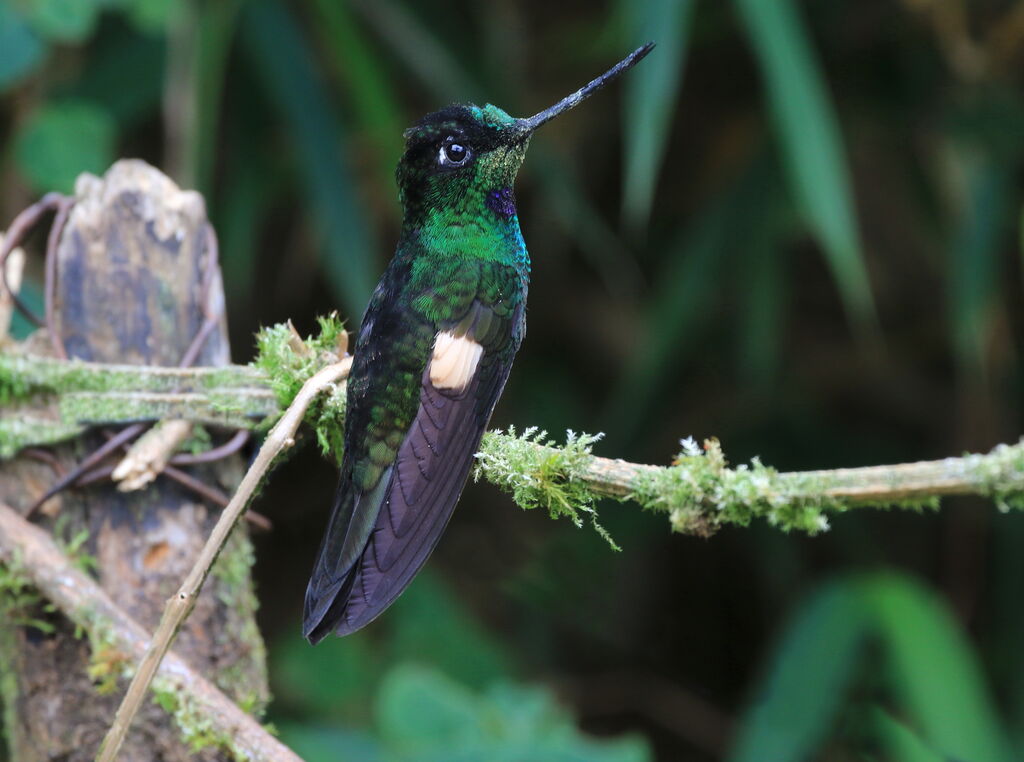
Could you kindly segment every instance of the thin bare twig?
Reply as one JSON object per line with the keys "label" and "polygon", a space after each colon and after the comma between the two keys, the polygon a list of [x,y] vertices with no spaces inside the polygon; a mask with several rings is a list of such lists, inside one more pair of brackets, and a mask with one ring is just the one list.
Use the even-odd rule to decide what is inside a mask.
{"label": "thin bare twig", "polygon": [[[75,624],[92,633],[100,631],[113,648],[137,660],[145,653],[149,637],[145,629],[124,612],[94,580],[79,569],[61,552],[47,532],[23,519],[11,507],[0,503],[0,562],[18,564],[20,572],[29,577],[36,588]],[[301,762],[300,758],[269,733],[210,682],[196,672],[178,655],[171,651],[159,669],[159,677],[177,694],[194,706],[220,737],[229,741],[237,757],[260,762]]]}
{"label": "thin bare twig", "polygon": [[28,509],[26,516],[30,517],[48,500],[78,480],[116,450],[139,436],[146,428],[146,424],[132,424],[119,432],[81,461],[69,472],[59,479],[39,498]]}
{"label": "thin bare twig", "polygon": [[212,462],[225,458],[237,452],[243,447],[250,437],[250,432],[244,429],[238,431],[224,444],[199,453],[181,453],[174,455],[169,462],[174,466],[187,465],[193,465]]}
{"label": "thin bare twig", "polygon": [[222,513],[191,571],[178,591],[167,603],[159,625],[124,697],[97,757],[97,762],[111,762],[115,759],[130,725],[163,658],[182,624],[190,612],[212,566],[260,481],[280,452],[294,444],[294,436],[308,406],[319,393],[347,377],[351,364],[351,357],[321,370],[308,380],[268,435],[228,506]]}
{"label": "thin bare twig", "polygon": [[45,325],[44,320],[35,315],[19,296],[16,291],[11,289],[6,279],[7,274],[5,265],[10,252],[22,241],[29,230],[46,214],[59,208],[66,197],[59,193],[52,192],[45,195],[41,199],[24,210],[12,221],[0,245],[0,277],[3,281],[4,288],[10,295],[17,309],[28,319],[41,328]]}
{"label": "thin bare twig", "polygon": [[118,482],[118,490],[123,492],[139,490],[154,480],[166,468],[174,453],[178,448],[191,434],[193,427],[190,422],[180,419],[166,419],[157,423],[131,445],[112,473],[111,477],[113,481]]}
{"label": "thin bare twig", "polygon": [[[0,265],[3,269],[3,278],[0,282],[0,342],[8,335],[15,305],[14,296],[19,292],[25,265],[25,254],[22,248],[14,248],[4,263],[0,261]],[[0,233],[0,247],[3,243],[4,236]]]}
{"label": "thin bare twig", "polygon": [[197,494],[222,508],[227,507],[230,503],[229,497],[222,491],[183,471],[172,466],[167,466],[164,471],[164,475],[189,489]]}
{"label": "thin bare twig", "polygon": [[[169,467],[164,470],[163,475],[173,480],[217,506],[223,508],[229,504],[230,500],[223,492],[173,467]],[[80,488],[102,481],[110,479],[115,466],[108,465],[98,467],[83,474],[75,481],[73,486]],[[273,523],[265,516],[250,509],[245,512],[243,519],[256,528],[265,531],[273,529]],[[24,454],[37,456],[46,450],[25,450]],[[39,456],[35,459],[43,460]]]}

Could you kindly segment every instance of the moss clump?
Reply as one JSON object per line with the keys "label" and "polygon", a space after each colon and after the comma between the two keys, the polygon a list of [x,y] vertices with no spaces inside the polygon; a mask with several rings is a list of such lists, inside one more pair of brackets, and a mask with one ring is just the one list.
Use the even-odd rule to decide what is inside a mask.
{"label": "moss clump", "polygon": [[0,353],[0,406],[7,406],[24,399],[33,393],[33,385],[24,375],[18,372],[18,364],[14,362],[14,358],[11,354]]}
{"label": "moss clump", "polygon": [[34,355],[0,351],[0,404],[50,394],[60,395],[77,392],[107,393],[116,392],[171,393],[185,389],[198,391],[250,387],[259,380],[257,375],[236,366],[228,366],[215,368],[185,369],[166,367],[89,363],[76,360],[62,360]]}
{"label": "moss clump", "polygon": [[178,448],[178,451],[194,455],[198,455],[212,448],[213,444],[212,436],[209,431],[205,426],[194,424],[189,434]]}
{"label": "moss clump", "polygon": [[[257,336],[258,355],[253,365],[265,374],[282,410],[289,406],[305,382],[322,368],[338,359],[337,352],[345,334],[344,326],[336,314],[318,318],[320,332],[318,336],[299,340],[290,324],[280,324],[261,330]],[[318,442],[324,454],[332,457],[340,465],[344,447],[345,385],[339,385],[329,394],[319,395],[308,407],[304,419],[315,430]]]}
{"label": "moss clump", "polygon": [[38,612],[51,613],[55,608],[41,596],[25,572],[20,550],[15,547],[8,562],[0,563],[0,616],[9,625],[32,627],[48,634],[55,631],[54,624],[37,616]]}
{"label": "moss clump", "polygon": [[592,445],[602,438],[603,434],[592,435],[567,431],[565,446],[558,447],[547,436],[547,432],[534,427],[527,428],[520,436],[512,426],[506,433],[499,431],[487,432],[483,437],[473,473],[474,481],[485,479],[509,494],[522,509],[544,508],[552,518],[567,517],[577,526],[582,526],[585,515],[599,535],[615,550],[621,549],[598,522],[594,494],[583,479],[593,458]]}
{"label": "moss clump", "polygon": [[[32,445],[40,446],[54,444],[71,438],[81,433],[84,427],[76,423],[67,423],[38,415],[34,410],[23,409],[19,406],[15,408],[7,407],[4,411],[3,420],[0,420],[0,460],[12,457],[22,448]],[[0,401],[0,408],[4,407],[4,403]]]}
{"label": "moss clump", "polygon": [[747,526],[754,518],[762,518],[784,531],[799,530],[814,534],[830,528],[825,512],[843,508],[839,501],[806,495],[814,490],[810,486],[780,479],[778,472],[755,458],[747,465],[730,468],[718,440],[713,438],[705,441],[702,447],[689,437],[681,442],[682,448],[670,468],[652,469],[642,473],[633,481],[630,497],[646,509],[668,512],[673,530],[708,535],[724,524]]}
{"label": "moss clump", "polygon": [[68,514],[60,514],[54,524],[52,532],[55,543],[74,566],[87,575],[95,576],[99,569],[99,563],[97,558],[86,550],[86,544],[89,540],[90,534],[87,527],[72,528]]}
{"label": "moss clump", "polygon": [[174,720],[182,734],[183,739],[192,752],[198,752],[206,748],[214,747],[232,751],[234,757],[240,758],[231,748],[231,737],[225,734],[218,733],[209,717],[170,682],[157,676],[153,682],[151,688],[154,702],[166,711]]}
{"label": "moss clump", "polygon": [[3,720],[0,729],[0,754],[10,751],[4,744],[4,740],[10,745],[18,726],[16,709],[18,705],[19,691],[17,675],[17,652],[14,628],[7,626],[0,626],[0,710]]}
{"label": "moss clump", "polygon": [[153,701],[166,711],[174,720],[182,734],[183,739],[194,753],[207,748],[219,748],[229,753],[232,759],[239,760],[252,759],[247,751],[237,746],[232,735],[218,730],[203,707],[182,691],[170,680],[157,676],[152,684]]}
{"label": "moss clump", "polygon": [[1024,481],[1020,478],[1024,470],[1024,439],[1013,445],[1001,444],[985,455],[965,454],[962,460],[962,467],[966,474],[983,485],[983,493],[993,500],[1000,511],[1024,510]]}
{"label": "moss clump", "polygon": [[650,468],[636,477],[629,497],[648,509],[667,512],[674,530],[707,535],[726,524],[746,526],[754,519],[761,519],[784,531],[802,531],[813,535],[829,529],[828,513],[843,512],[853,507],[895,508],[918,511],[938,508],[939,497],[905,498],[881,502],[868,502],[851,498],[828,497],[829,490],[847,484],[828,472],[817,472],[781,474],[754,458],[750,464],[729,468],[720,444],[716,439],[705,440],[702,448],[691,438],[682,441],[682,450],[670,468]]}
{"label": "moss clump", "polygon": [[92,643],[90,649],[91,656],[87,669],[87,673],[98,695],[109,695],[115,692],[122,677],[127,677],[126,673],[132,663],[129,655],[112,646]]}

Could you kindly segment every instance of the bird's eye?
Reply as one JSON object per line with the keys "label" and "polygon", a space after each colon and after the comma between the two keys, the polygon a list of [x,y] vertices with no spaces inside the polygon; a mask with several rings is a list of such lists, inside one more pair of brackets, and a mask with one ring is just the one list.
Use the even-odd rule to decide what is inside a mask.
{"label": "bird's eye", "polygon": [[439,163],[443,166],[457,167],[461,166],[467,162],[471,154],[469,147],[463,143],[452,141],[446,143],[440,148],[439,155]]}

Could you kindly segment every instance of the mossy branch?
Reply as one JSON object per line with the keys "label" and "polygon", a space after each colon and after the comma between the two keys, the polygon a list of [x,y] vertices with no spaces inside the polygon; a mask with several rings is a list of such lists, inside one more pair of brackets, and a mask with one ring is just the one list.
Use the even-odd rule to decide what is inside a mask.
{"label": "mossy branch", "polygon": [[[108,594],[65,553],[58,546],[46,531],[28,522],[10,507],[0,504],[0,563],[13,569],[89,636],[94,645],[102,644],[103,653],[94,654],[100,664],[117,669],[117,677],[145,652],[150,634],[111,600]],[[205,678],[197,673],[181,658],[172,652],[167,655],[160,667],[157,678],[163,690],[161,695],[174,696],[176,715],[179,719],[187,715],[202,718],[207,739],[215,741],[236,759],[297,762],[301,760]],[[97,672],[96,679],[108,677]]]}
{"label": "mossy branch", "polygon": [[569,432],[566,445],[558,448],[531,429],[518,438],[512,429],[509,433],[489,432],[482,442],[476,474],[508,490],[523,507],[546,507],[553,514],[558,514],[559,496],[571,495],[578,505],[591,506],[596,497],[635,501],[646,509],[667,513],[673,530],[706,536],[725,524],[745,526],[758,517],[785,531],[799,530],[813,534],[829,529],[828,513],[840,513],[856,507],[895,508],[919,511],[937,508],[942,495],[976,495],[993,499],[1001,511],[1024,508],[1024,441],[1011,445],[1001,444],[988,454],[971,454],[934,461],[805,472],[779,472],[755,459],[748,465],[729,468],[718,440],[710,439],[700,446],[688,438],[671,466],[661,467],[593,456],[589,451],[594,438]]}
{"label": "mossy branch", "polygon": [[[507,491],[524,508],[542,507],[553,516],[566,516],[579,526],[586,520],[606,536],[596,520],[594,502],[600,497],[635,501],[645,508],[667,514],[674,530],[705,535],[726,524],[745,525],[759,517],[782,529],[815,533],[828,528],[828,515],[862,505],[919,510],[937,507],[940,496],[973,494],[993,498],[1001,509],[1024,506],[1024,444],[1002,445],[991,452],[915,463],[846,469],[782,473],[755,460],[745,466],[729,467],[718,441],[711,439],[701,445],[686,439],[671,467],[645,465],[593,456],[592,447],[601,437],[569,432],[565,445],[557,445],[543,432],[528,428],[524,433],[489,431],[482,443],[475,474]],[[243,428],[265,428],[285,409],[306,380],[345,352],[345,333],[334,317],[322,320],[320,336],[301,341],[289,324],[264,330],[258,339],[260,355],[254,366],[180,369],[99,365],[0,353],[0,404],[6,407],[0,424],[0,458],[26,446],[46,444],[75,435],[89,424],[111,424],[171,417]],[[317,399],[305,416],[325,452],[340,459],[344,416],[344,397],[336,393]]]}

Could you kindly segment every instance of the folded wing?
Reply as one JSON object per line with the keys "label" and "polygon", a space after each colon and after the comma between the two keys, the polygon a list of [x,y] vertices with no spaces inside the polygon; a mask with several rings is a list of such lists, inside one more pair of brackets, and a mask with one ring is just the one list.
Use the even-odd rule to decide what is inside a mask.
{"label": "folded wing", "polygon": [[519,311],[502,316],[476,302],[462,321],[439,331],[430,360],[422,372],[418,409],[392,463],[374,490],[361,494],[351,483],[351,464],[344,464],[337,500],[316,568],[307,589],[304,634],[314,644],[331,632],[342,636],[361,628],[388,607],[409,584],[436,545],[461,494],[488,419],[506,381],[519,340],[514,328],[522,322]]}

